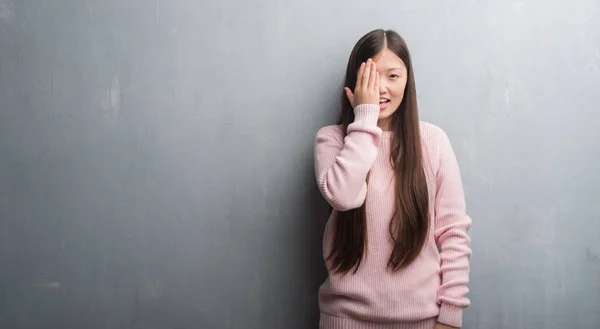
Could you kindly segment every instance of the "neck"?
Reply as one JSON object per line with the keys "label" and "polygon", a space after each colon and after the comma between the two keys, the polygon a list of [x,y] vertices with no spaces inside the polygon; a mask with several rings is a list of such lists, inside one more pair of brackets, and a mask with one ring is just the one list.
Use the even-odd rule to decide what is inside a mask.
{"label": "neck", "polygon": [[380,128],[384,131],[390,131],[391,127],[390,122],[390,118],[387,118],[383,119],[379,119],[377,124],[379,128]]}

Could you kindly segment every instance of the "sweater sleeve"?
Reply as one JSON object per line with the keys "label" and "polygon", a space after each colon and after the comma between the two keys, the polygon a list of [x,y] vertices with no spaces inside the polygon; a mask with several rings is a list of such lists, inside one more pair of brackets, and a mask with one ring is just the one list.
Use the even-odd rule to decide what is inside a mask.
{"label": "sweater sleeve", "polygon": [[462,310],[470,305],[470,301],[466,296],[468,289],[470,267],[469,263],[472,252],[470,248],[470,238],[468,234],[472,221],[466,213],[466,207],[461,177],[457,161],[450,142],[446,134],[442,132],[439,139],[440,147],[440,166],[436,177],[437,187],[435,202],[435,235],[436,241],[440,247],[442,282],[438,292],[438,302],[441,306],[437,322],[456,327],[462,327]]}
{"label": "sweater sleeve", "polygon": [[344,211],[360,207],[364,202],[367,190],[366,178],[377,156],[377,151],[382,135],[382,131],[377,125],[380,108],[376,105],[365,104],[355,107],[355,121],[348,126],[346,136],[343,138],[332,133],[332,129],[323,128],[317,134],[315,141],[315,170],[319,190],[330,205],[338,211]]}

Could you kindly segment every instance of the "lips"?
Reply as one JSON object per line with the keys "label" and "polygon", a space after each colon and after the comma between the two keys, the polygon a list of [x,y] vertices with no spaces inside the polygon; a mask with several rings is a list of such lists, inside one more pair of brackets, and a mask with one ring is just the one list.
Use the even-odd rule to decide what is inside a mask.
{"label": "lips", "polygon": [[390,100],[385,98],[381,98],[379,104],[380,110],[383,110],[388,107],[388,106],[390,102]]}

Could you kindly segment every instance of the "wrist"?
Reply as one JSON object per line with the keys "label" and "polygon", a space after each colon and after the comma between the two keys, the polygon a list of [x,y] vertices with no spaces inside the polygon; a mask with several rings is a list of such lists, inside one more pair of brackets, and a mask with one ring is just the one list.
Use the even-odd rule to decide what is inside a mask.
{"label": "wrist", "polygon": [[448,326],[459,328],[462,326],[462,320],[463,308],[448,304],[442,303],[440,307],[438,318],[438,322],[444,324]]}
{"label": "wrist", "polygon": [[372,104],[360,104],[354,108],[355,121],[363,121],[367,124],[372,125],[377,125],[380,110],[378,105]]}

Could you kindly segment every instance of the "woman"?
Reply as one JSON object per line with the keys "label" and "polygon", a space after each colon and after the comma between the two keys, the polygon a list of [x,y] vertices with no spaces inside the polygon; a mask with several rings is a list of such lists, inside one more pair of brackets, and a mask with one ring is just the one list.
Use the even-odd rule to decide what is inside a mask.
{"label": "woman", "polygon": [[352,51],[347,67],[339,124],[321,128],[315,138],[315,169],[319,189],[333,209],[325,230],[323,245],[324,256],[329,276],[319,290],[320,329],[427,329],[458,328],[462,327],[462,312],[470,303],[467,297],[469,276],[470,240],[468,233],[472,221],[467,214],[459,169],[452,147],[445,132],[435,125],[419,121],[414,76],[409,51],[403,39],[394,31],[374,30],[362,37]]}

